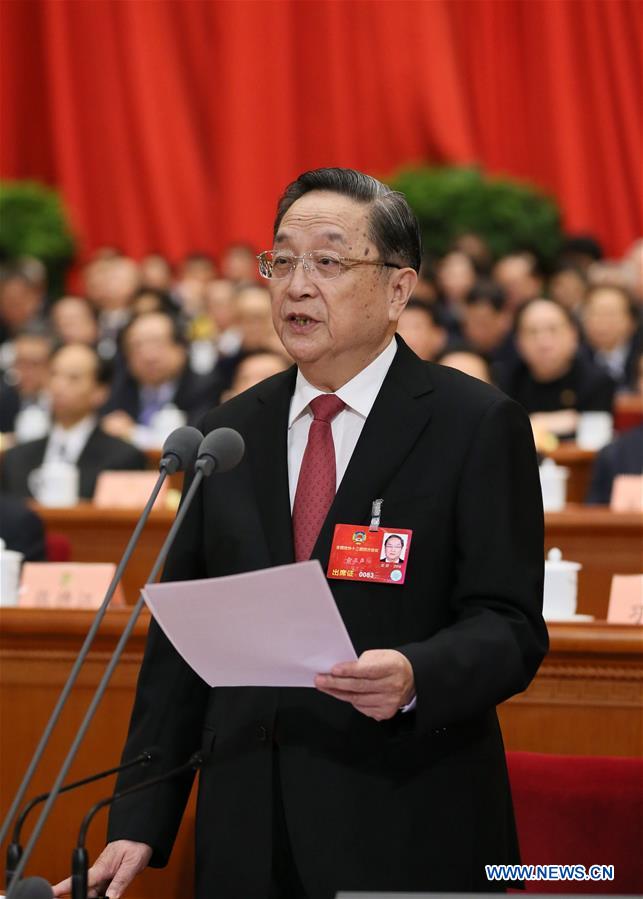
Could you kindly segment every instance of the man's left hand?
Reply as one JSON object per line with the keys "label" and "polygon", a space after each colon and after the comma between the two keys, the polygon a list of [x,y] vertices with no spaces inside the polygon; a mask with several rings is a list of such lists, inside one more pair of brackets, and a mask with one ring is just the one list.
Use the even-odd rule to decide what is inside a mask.
{"label": "man's left hand", "polygon": [[409,660],[401,653],[395,650],[382,649],[364,651],[357,661],[336,664],[329,674],[318,674],[315,679],[315,685],[320,691],[353,705],[356,710],[378,721],[390,719],[404,706],[411,702],[415,695],[414,674]]}

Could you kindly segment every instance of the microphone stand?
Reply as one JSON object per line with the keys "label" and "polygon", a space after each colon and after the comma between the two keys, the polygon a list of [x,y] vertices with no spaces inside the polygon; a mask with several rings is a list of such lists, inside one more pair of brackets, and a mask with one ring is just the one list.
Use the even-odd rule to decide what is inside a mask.
{"label": "microphone stand", "polygon": [[[132,612],[91,702],[53,785],[49,796],[14,872],[14,878],[5,899],[14,899],[15,895],[14,887],[23,871],[43,828],[67,774],[108,685],[110,679],[118,663],[145,603],[142,593],[132,611]],[[213,470],[197,462],[197,469],[179,510],[149,575],[146,583],[151,583],[155,581],[178,531],[203,478]]]}
{"label": "microphone stand", "polygon": [[169,472],[168,460],[161,460],[161,469],[158,479],[113,576],[102,603],[97,612],[64,686],[10,807],[0,829],[0,845],[5,841],[10,825],[23,801],[25,794],[61,714],[104,617],[117,586],[121,579],[125,568],[136,546],[160,490]]}
{"label": "microphone stand", "polygon": [[191,770],[197,771],[208,761],[209,755],[201,750],[193,754],[188,762],[162,774],[146,780],[136,785],[113,794],[95,804],[84,817],[79,830],[78,842],[72,854],[72,899],[87,899],[88,881],[88,856],[85,845],[88,829],[97,812],[103,808],[129,795],[164,782]]}
{"label": "microphone stand", "polygon": [[[48,798],[49,793],[42,793],[31,799],[19,814],[14,825],[13,838],[7,849],[5,882],[8,888],[13,878],[15,869],[22,855],[22,848],[20,842],[21,831],[27,816],[35,806]],[[148,750],[144,750],[135,758],[130,761],[84,778],[61,787],[60,793],[64,793],[140,765],[146,766],[153,760],[153,754]]]}

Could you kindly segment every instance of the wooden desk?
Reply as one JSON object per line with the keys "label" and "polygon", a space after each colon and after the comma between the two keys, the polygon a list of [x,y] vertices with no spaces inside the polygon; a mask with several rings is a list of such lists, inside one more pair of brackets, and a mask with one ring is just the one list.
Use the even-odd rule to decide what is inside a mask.
{"label": "wooden desk", "polygon": [[[643,572],[643,519],[638,513],[614,513],[603,507],[568,506],[564,511],[546,514],[545,552],[557,545],[562,550],[565,558],[583,563],[579,578],[579,594],[582,598],[577,611],[601,618],[606,617],[611,580],[613,573],[630,574]],[[138,513],[130,510],[99,510],[86,503],[70,509],[51,509],[36,507],[48,529],[66,534],[72,543],[73,561],[118,562],[137,521]],[[127,603],[133,604],[137,600],[140,587],[145,581],[158,551],[173,519],[174,512],[163,510],[152,514],[125,574],[123,585]]]}
{"label": "wooden desk", "polygon": [[[72,560],[78,562],[118,562],[129,540],[140,514],[139,510],[123,509],[99,509],[87,502],[74,507],[61,509],[44,507],[37,504],[33,506],[44,521],[46,529],[64,534],[69,538],[72,548]],[[158,552],[176,514],[169,510],[153,510],[124,574],[122,583],[127,604],[133,604],[137,601],[140,589],[146,581]]]}
{"label": "wooden desk", "polygon": [[[635,755],[642,751],[643,657],[641,651],[643,628],[597,625],[551,625],[551,652],[528,691],[502,705],[499,710],[507,749],[557,753]],[[0,814],[5,814],[92,619],[92,612],[68,610],[0,609],[0,758]],[[127,728],[148,619],[144,611],[69,775],[72,780],[118,763]],[[111,610],[106,616],[89,658],[29,791],[29,796],[50,787],[128,616],[126,610]],[[90,805],[113,790],[113,778],[60,797],[26,872],[46,876],[51,882],[66,876],[79,824]],[[193,854],[192,846],[195,807],[192,795],[168,869],[144,872],[131,892],[133,899],[169,899],[191,895]],[[90,829],[88,848],[93,859],[103,846],[105,816]]]}
{"label": "wooden desk", "polygon": [[564,511],[546,513],[545,546],[546,553],[553,547],[560,547],[564,558],[582,563],[583,567],[579,573],[578,612],[593,615],[600,620],[606,618],[612,574],[634,574],[643,573],[643,517],[638,513],[615,513],[604,507],[587,507],[570,505]]}
{"label": "wooden desk", "polygon": [[584,503],[590,483],[593,465],[596,455],[595,450],[584,450],[574,443],[562,443],[557,449],[545,454],[555,461],[557,465],[563,466],[569,469],[569,478],[567,482],[567,503]]}
{"label": "wooden desk", "polygon": [[639,756],[643,753],[643,627],[608,625],[605,621],[589,624],[549,624],[550,650],[535,679],[526,691],[504,703],[498,710],[507,749],[561,754]]}

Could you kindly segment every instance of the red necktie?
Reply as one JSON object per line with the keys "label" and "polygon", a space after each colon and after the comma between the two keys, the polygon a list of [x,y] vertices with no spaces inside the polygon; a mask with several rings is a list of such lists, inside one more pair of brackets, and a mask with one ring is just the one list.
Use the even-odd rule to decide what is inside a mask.
{"label": "red necktie", "polygon": [[336,467],[335,452],[331,427],[332,420],[346,406],[343,401],[333,394],[322,394],[311,401],[310,406],[315,418],[310,426],[307,443],[299,475],[293,509],[293,521],[295,556],[297,561],[308,560],[336,493]]}

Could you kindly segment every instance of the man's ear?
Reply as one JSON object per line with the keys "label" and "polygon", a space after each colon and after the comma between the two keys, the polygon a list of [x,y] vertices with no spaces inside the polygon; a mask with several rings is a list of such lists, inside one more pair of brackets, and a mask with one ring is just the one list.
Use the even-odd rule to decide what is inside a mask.
{"label": "man's ear", "polygon": [[414,269],[407,267],[395,271],[389,282],[389,321],[393,322],[397,322],[414,290],[418,280],[418,276]]}

